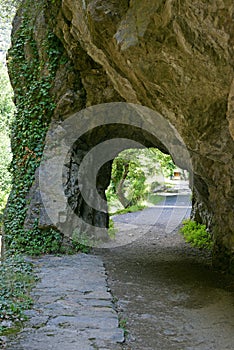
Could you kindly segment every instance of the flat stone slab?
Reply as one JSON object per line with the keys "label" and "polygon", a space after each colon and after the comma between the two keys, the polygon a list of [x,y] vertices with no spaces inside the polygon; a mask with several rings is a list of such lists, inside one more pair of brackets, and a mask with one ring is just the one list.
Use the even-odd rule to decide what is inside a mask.
{"label": "flat stone slab", "polygon": [[118,315],[113,306],[112,297],[107,285],[106,278],[106,274],[101,257],[93,255],[79,254],[70,256],[46,256],[33,260],[38,272],[39,281],[33,291],[32,295],[35,301],[33,308],[25,313],[29,318],[23,330],[14,338],[8,339],[6,349],[9,350],[39,350],[50,349],[55,350],[59,349],[64,350],[88,350],[97,349],[116,350],[121,349],[121,344],[124,340],[124,333],[122,329],[118,327]]}

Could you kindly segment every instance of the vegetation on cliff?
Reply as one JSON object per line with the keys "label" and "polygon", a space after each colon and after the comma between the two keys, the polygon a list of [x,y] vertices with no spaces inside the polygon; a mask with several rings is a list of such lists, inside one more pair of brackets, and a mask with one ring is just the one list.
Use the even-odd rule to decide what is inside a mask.
{"label": "vegetation on cliff", "polygon": [[[11,165],[11,170],[13,179],[12,190],[9,198],[7,212],[7,218],[5,221],[5,242],[9,250],[14,251],[26,252],[30,254],[35,254],[58,251],[62,240],[61,234],[51,229],[42,232],[35,221],[33,230],[24,230],[24,221],[27,209],[27,195],[33,183],[35,171],[39,165],[43,150],[45,137],[55,105],[50,93],[56,71],[56,67],[62,54],[60,43],[53,33],[49,31],[45,34],[42,45],[45,54],[43,57],[39,55],[36,43],[34,37],[33,24],[34,18],[30,17],[29,13],[25,7],[22,11],[21,21],[17,33],[13,38],[12,47],[8,54],[8,68],[12,84],[16,92],[16,104],[17,108],[11,131],[11,143],[13,155],[13,159]],[[34,11],[41,11],[41,2],[37,2]]]}
{"label": "vegetation on cliff", "polygon": [[[17,108],[17,116],[13,124],[12,145],[14,155],[12,164],[13,184],[6,220],[6,240],[10,249],[31,252],[35,246],[37,251],[54,251],[61,245],[61,236],[51,228],[42,230],[38,217],[31,225],[31,229],[26,229],[25,220],[31,202],[33,209],[41,211],[41,202],[36,209],[32,200],[37,194],[32,186],[35,182],[35,173],[39,166],[44,144],[45,135],[53,117],[53,121],[64,120],[68,115],[88,106],[105,103],[123,101],[128,103],[141,104],[158,112],[176,128],[189,151],[194,174],[194,192],[193,211],[194,219],[207,225],[212,232],[215,243],[214,254],[227,271],[233,264],[233,217],[230,204],[233,200],[233,140],[229,123],[232,118],[232,95],[231,86],[233,78],[232,58],[233,54],[233,7],[230,1],[226,3],[187,0],[183,2],[162,1],[144,2],[115,2],[103,1],[98,7],[96,1],[87,2],[77,1],[42,1],[32,2],[25,0],[15,22],[13,37],[13,46],[9,54],[8,65],[15,93]],[[104,191],[109,174],[104,174],[106,181],[101,181],[100,186]],[[90,221],[95,222],[97,215],[90,209]],[[82,207],[83,203],[73,196],[72,200],[79,202],[77,207]],[[131,136],[130,127],[126,137]],[[62,66],[64,62],[69,62],[67,66]],[[56,82],[57,90],[52,90]]]}

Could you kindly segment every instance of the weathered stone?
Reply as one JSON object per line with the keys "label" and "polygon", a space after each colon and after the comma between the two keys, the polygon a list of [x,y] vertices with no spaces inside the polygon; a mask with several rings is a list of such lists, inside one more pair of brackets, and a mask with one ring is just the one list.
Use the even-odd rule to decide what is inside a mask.
{"label": "weathered stone", "polygon": [[228,100],[227,118],[229,122],[229,127],[230,133],[233,139],[234,139],[234,80],[233,80],[231,85]]}
{"label": "weathered stone", "polygon": [[[233,262],[234,242],[234,162],[233,75],[234,39],[233,4],[231,0],[223,1],[188,0],[177,2],[169,0],[165,1],[127,1],[91,0],[85,1],[63,0],[55,5],[46,3],[46,8],[36,19],[34,33],[39,55],[46,60],[46,55],[41,44],[45,30],[53,31],[62,42],[67,63],[59,66],[51,93],[57,103],[51,129],[55,128],[58,120],[63,120],[73,113],[83,108],[100,103],[124,101],[146,106],[158,112],[171,122],[178,131],[191,155],[194,177],[193,216],[199,221],[207,224],[215,240],[214,260],[226,270],[230,270]],[[105,227],[108,221],[107,215],[90,208],[83,200],[79,190],[75,173],[83,156],[95,145],[105,139],[105,130],[100,130],[78,141],[73,150],[67,169],[66,191],[70,207],[87,222],[95,226]],[[30,193],[31,202],[26,222],[29,228],[35,218],[35,204],[38,211],[39,221],[43,227],[52,225],[43,213],[42,204],[38,204],[37,185]],[[101,170],[97,183],[100,194],[104,198],[110,175],[110,164]],[[141,135],[126,127],[126,137],[140,140]],[[17,36],[17,30],[21,11],[14,22],[13,36]],[[25,51],[25,60],[30,59],[30,52]],[[115,136],[118,129],[113,129],[109,136]],[[73,223],[67,223],[68,228]]]}
{"label": "weathered stone", "polygon": [[[112,296],[108,290],[104,266],[100,257],[82,254],[76,254],[78,255],[61,257],[49,256],[33,261],[38,267],[38,276],[41,280],[34,289],[33,296],[36,300],[32,310],[26,312],[29,319],[22,330],[17,337],[8,339],[6,349],[13,350],[26,350],[51,349],[86,350],[96,349],[101,347],[110,350],[115,349],[119,349],[119,344],[124,341],[124,330],[118,327],[118,313],[113,309]],[[88,294],[92,294],[92,299],[86,299]],[[84,291],[90,291],[87,295]],[[34,296],[40,296],[39,299]]]}

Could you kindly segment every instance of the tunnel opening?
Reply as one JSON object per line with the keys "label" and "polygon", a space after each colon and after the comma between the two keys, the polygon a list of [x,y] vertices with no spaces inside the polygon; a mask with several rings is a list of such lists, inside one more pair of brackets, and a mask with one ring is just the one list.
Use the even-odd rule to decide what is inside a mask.
{"label": "tunnel opening", "polygon": [[189,174],[186,170],[178,168],[173,161],[170,155],[164,153],[155,148],[146,148],[140,149],[136,148],[125,150],[119,153],[112,163],[112,168],[110,184],[106,191],[106,195],[108,204],[109,220],[109,227],[108,234],[116,243],[126,244],[140,238],[138,232],[139,230],[142,235],[157,227],[164,230],[168,234],[178,230],[184,220],[189,219],[191,212],[191,190],[189,187]]}
{"label": "tunnel opening", "polygon": [[[139,127],[122,123],[111,123],[95,127],[82,135],[73,145],[69,153],[64,169],[64,191],[67,198],[67,203],[76,216],[82,219],[82,224],[77,229],[77,223],[68,220],[65,225],[71,227],[74,235],[81,239],[81,235],[86,235],[87,231],[86,224],[107,230],[107,235],[111,223],[110,218],[115,210],[112,206],[111,196],[113,200],[113,187],[116,185],[119,203],[119,209],[133,207],[140,208],[146,206],[153,206],[155,201],[161,201],[163,206],[166,201],[166,196],[162,199],[156,192],[169,189],[173,184],[174,177],[178,176],[178,171],[181,171],[181,178],[185,176],[188,181],[188,174],[185,169],[177,168],[177,166],[183,164],[180,157],[180,164],[176,165],[165,144],[160,141],[155,135]],[[87,155],[94,149],[100,145],[107,143],[103,152],[108,151],[108,142],[113,149],[111,158],[99,167],[96,173],[95,184],[96,192],[86,186],[86,195],[82,190],[85,186],[82,179],[79,175],[82,163]],[[117,174],[119,170],[120,162],[122,166],[123,177],[118,184],[113,182],[113,169],[115,168]],[[89,177],[87,169],[91,169],[95,161],[95,157],[91,157],[84,170],[84,177],[87,182]],[[167,163],[167,167],[163,172],[162,167],[162,162]],[[103,202],[98,207],[97,202]],[[119,146],[113,146],[113,142]],[[147,179],[150,175],[152,180]],[[186,202],[186,206],[191,205]],[[177,186],[179,182],[177,178]],[[156,160],[158,157],[158,164]],[[147,164],[143,165],[145,161]]]}
{"label": "tunnel opening", "polygon": [[140,209],[147,206],[153,205],[160,201],[160,195],[167,193],[169,194],[182,192],[184,190],[191,192],[189,189],[189,174],[186,170],[178,168],[169,154],[165,154],[158,149],[150,147],[141,149],[137,148],[129,149],[120,152],[117,157],[113,160],[110,183],[106,191],[109,213],[120,213]]}

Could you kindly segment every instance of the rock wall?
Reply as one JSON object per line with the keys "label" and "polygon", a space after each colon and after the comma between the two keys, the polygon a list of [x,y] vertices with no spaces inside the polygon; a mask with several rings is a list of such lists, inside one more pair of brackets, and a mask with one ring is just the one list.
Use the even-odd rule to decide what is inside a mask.
{"label": "rock wall", "polygon": [[[13,48],[20,34],[20,24],[26,12],[29,19],[28,26],[33,24],[32,35],[40,61],[48,62],[48,55],[42,44],[47,32],[52,32],[61,43],[61,51],[52,53],[59,58],[49,93],[56,105],[53,111],[51,128],[75,112],[89,106],[102,103],[123,101],[146,106],[158,112],[175,126],[184,141],[192,159],[194,175],[193,215],[198,221],[206,223],[212,233],[215,242],[214,257],[214,264],[227,270],[233,270],[234,236],[234,101],[234,20],[234,9],[232,0],[186,0],[182,1],[170,0],[134,1],[130,0],[72,0],[40,1],[32,6],[25,0],[14,21],[13,40]],[[49,224],[43,215],[36,180],[28,196],[32,199],[28,209],[26,229],[39,217],[43,227]],[[18,104],[19,88],[23,89],[11,74],[16,100]],[[28,63],[31,58],[25,41],[23,60]],[[109,180],[108,170],[101,186],[103,191]],[[89,211],[88,220],[94,221],[95,213]],[[48,73],[44,67],[39,76],[46,76]],[[35,205],[39,208],[35,214],[32,209]],[[13,61],[12,65],[17,70],[17,64]],[[8,57],[14,57],[12,49]],[[102,223],[107,221],[105,216]]]}

